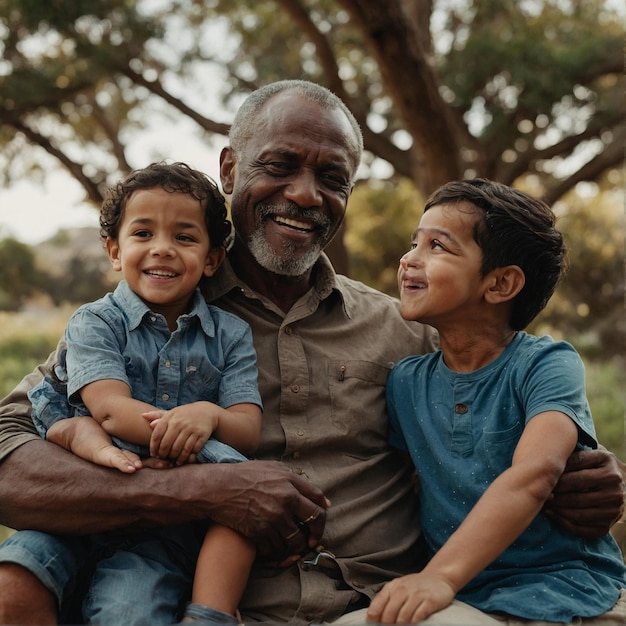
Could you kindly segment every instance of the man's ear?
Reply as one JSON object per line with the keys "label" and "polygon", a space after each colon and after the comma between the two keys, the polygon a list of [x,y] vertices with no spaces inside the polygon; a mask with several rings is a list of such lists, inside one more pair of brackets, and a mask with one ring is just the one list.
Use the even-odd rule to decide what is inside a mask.
{"label": "man's ear", "polygon": [[231,194],[234,186],[235,170],[236,161],[235,160],[231,146],[225,146],[220,153],[220,177],[222,189],[225,194]]}
{"label": "man's ear", "polygon": [[122,271],[120,249],[118,244],[115,240],[110,237],[107,237],[105,245],[112,267],[114,271]]}
{"label": "man's ear", "polygon": [[513,300],[517,296],[524,286],[525,282],[525,277],[524,273],[520,267],[515,265],[498,268],[489,273],[489,278],[485,294],[485,300],[491,304],[497,304]]}
{"label": "man's ear", "polygon": [[208,277],[212,276],[223,262],[225,258],[226,254],[226,250],[223,246],[219,246],[211,249],[208,253],[206,263],[204,269],[204,275]]}

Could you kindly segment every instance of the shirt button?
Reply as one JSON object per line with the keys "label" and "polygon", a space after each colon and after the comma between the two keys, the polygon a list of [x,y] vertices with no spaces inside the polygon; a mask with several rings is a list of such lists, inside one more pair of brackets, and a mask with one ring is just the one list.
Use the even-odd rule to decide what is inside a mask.
{"label": "shirt button", "polygon": [[294,393],[298,393],[300,389],[300,386],[297,384],[293,384],[291,387],[292,392]]}
{"label": "shirt button", "polygon": [[304,430],[300,429],[297,431],[297,435],[300,436],[304,436]]}
{"label": "shirt button", "polygon": [[364,585],[359,582],[355,581],[353,581],[352,585],[354,586],[352,587],[359,589],[364,587]]}
{"label": "shirt button", "polygon": [[465,405],[460,403],[455,405],[454,409],[455,413],[462,414],[466,414],[468,411],[468,407]]}
{"label": "shirt button", "polygon": [[162,400],[166,401],[169,400],[170,397],[169,394],[165,393],[162,396]]}
{"label": "shirt button", "polygon": [[156,322],[156,317],[154,316],[150,316],[150,321],[152,322]]}
{"label": "shirt button", "polygon": [[286,335],[292,335],[292,331],[293,332],[291,327],[287,326],[284,331]]}
{"label": "shirt button", "polygon": [[302,454],[298,451],[296,451],[292,454],[292,458],[297,459],[299,459],[301,455]]}
{"label": "shirt button", "polygon": [[171,362],[169,359],[165,361],[165,366],[166,368],[170,368],[171,366]]}

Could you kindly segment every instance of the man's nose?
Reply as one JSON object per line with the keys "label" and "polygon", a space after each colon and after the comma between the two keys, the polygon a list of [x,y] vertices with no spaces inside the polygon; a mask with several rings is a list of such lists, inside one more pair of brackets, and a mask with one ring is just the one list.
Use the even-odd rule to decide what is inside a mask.
{"label": "man's nose", "polygon": [[309,170],[303,170],[296,175],[288,184],[284,191],[284,197],[301,207],[317,207],[321,206],[323,200],[319,188],[319,184],[314,173]]}

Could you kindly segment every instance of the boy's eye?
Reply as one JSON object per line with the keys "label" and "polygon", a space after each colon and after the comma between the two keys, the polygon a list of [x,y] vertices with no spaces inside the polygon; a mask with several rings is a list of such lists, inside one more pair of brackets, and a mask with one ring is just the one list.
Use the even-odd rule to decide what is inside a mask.
{"label": "boy's eye", "polygon": [[133,236],[140,238],[145,238],[150,236],[150,232],[146,230],[138,230],[133,233]]}
{"label": "boy's eye", "polygon": [[191,242],[195,241],[195,238],[190,235],[186,234],[181,234],[177,236],[177,239],[184,242]]}
{"label": "boy's eye", "polygon": [[431,248],[434,248],[445,249],[445,248],[441,242],[435,239],[434,238],[431,242]]}

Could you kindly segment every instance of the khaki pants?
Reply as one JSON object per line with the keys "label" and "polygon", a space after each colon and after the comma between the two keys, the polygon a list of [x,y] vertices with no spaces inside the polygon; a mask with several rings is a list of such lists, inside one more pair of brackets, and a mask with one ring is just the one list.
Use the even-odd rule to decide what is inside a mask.
{"label": "khaki pants", "polygon": [[[419,623],[426,625],[455,626],[556,626],[554,622],[533,621],[484,613],[464,603],[454,600],[450,606],[432,615],[426,620]],[[573,624],[583,626],[626,626],[626,590],[622,590],[617,603],[611,610],[598,617],[578,620]],[[333,626],[343,626],[364,625],[366,621],[366,615],[367,609],[361,609],[345,615],[332,623]]]}

